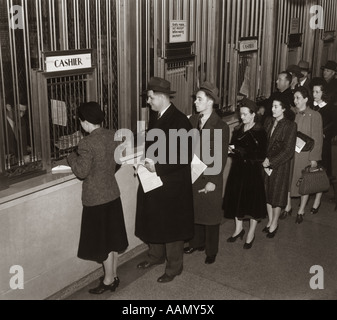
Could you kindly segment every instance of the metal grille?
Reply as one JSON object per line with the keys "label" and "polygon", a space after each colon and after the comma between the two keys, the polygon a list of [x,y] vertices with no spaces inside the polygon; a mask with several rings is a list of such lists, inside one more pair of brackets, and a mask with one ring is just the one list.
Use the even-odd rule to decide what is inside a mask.
{"label": "metal grille", "polygon": [[[40,145],[43,137],[39,136],[39,123],[35,120],[39,117],[32,113],[32,94],[33,90],[31,80],[32,70],[43,70],[43,52],[51,51],[81,49],[93,49],[93,60],[98,72],[96,77],[97,95],[97,100],[103,107],[107,115],[104,127],[118,129],[119,124],[118,93],[117,21],[116,14],[116,0],[0,0],[0,61],[1,83],[0,89],[2,122],[1,127],[4,143],[0,147],[0,156],[4,158],[5,170],[9,176],[24,174],[35,163],[40,165],[41,155]],[[61,80],[53,79],[48,82],[48,95],[50,100],[56,101],[59,109],[65,103],[68,114],[74,104],[82,100],[86,93],[86,86],[79,83],[85,83],[87,79],[75,79]],[[50,131],[51,139],[51,155],[54,160],[66,155],[71,149],[58,148],[57,145],[66,144],[69,136],[78,131],[75,124],[57,127],[51,123]],[[23,29],[10,29],[11,16],[9,9],[15,5],[21,6],[23,15]],[[14,152],[12,150],[10,133],[11,127],[6,120],[9,114],[13,115],[15,140]],[[24,118],[20,116],[19,106],[24,104],[27,108]],[[71,87],[68,82],[76,83],[75,87]],[[5,107],[8,103],[11,107],[11,111]],[[29,148],[27,158],[26,143]],[[51,102],[49,102],[49,111],[51,111]],[[26,124],[26,129],[21,129]]]}
{"label": "metal grille", "polygon": [[54,160],[58,160],[70,154],[77,145],[82,136],[81,127],[78,117],[77,110],[77,106],[81,103],[86,101],[87,91],[87,75],[79,75],[75,76],[48,79],[48,90],[49,110],[51,159]]}

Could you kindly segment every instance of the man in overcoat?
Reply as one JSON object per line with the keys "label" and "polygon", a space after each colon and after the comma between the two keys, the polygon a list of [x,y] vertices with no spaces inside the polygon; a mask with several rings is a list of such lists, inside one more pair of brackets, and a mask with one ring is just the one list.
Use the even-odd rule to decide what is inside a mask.
{"label": "man in overcoat", "polygon": [[[170,101],[170,96],[175,92],[171,90],[170,81],[157,77],[152,77],[149,82],[147,88],[147,102],[153,111],[158,112],[158,118],[148,130],[146,142],[146,156],[145,166],[151,172],[156,172],[164,185],[145,193],[141,184],[138,191],[137,200],[136,227],[135,234],[149,246],[147,260],[138,264],[136,268],[145,269],[157,264],[163,263],[167,260],[165,272],[157,281],[163,283],[171,281],[183,271],[183,258],[184,242],[193,237],[193,200],[191,174],[192,142],[186,143],[180,148],[183,140],[175,144],[170,133],[179,130],[189,132],[192,128],[187,116],[177,109]],[[150,152],[156,142],[149,141],[148,137],[152,130],[160,131],[166,138],[159,143],[157,152],[154,157]],[[185,153],[186,157],[180,160],[181,151]],[[153,159],[157,156],[159,160]],[[175,157],[176,161],[172,161]]]}
{"label": "man in overcoat", "polygon": [[[217,114],[213,108],[214,104],[219,104],[218,90],[215,85],[209,82],[204,82],[197,91],[195,103],[197,114],[191,116],[190,121],[193,127],[200,130],[200,143],[196,145],[198,147],[197,153],[208,168],[218,166],[217,161],[220,164],[219,169],[212,172],[205,170],[201,176],[194,182],[193,189],[195,224],[194,227],[194,238],[189,242],[189,246],[184,250],[187,255],[197,250],[201,251],[206,249],[206,256],[205,263],[210,264],[214,263],[218,252],[219,240],[219,230],[223,215],[222,205],[223,199],[223,172],[227,161],[229,137],[229,127]],[[209,160],[204,159],[203,152],[205,148],[210,151]],[[206,134],[206,139],[203,139]]]}

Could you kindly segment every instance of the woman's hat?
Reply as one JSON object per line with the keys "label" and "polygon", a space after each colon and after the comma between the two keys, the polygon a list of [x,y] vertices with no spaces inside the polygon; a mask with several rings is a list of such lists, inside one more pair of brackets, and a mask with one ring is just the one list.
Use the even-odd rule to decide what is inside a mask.
{"label": "woman's hat", "polygon": [[328,60],[330,61],[327,61],[326,65],[321,67],[322,71],[324,69],[327,69],[337,72],[337,63],[334,61]]}
{"label": "woman's hat", "polygon": [[244,97],[240,102],[240,107],[246,107],[253,113],[257,113],[258,109],[256,103],[253,101]]}
{"label": "woman's hat", "polygon": [[302,60],[300,62],[299,60],[298,66],[300,69],[309,73],[311,72],[310,68],[309,67],[309,62]]}
{"label": "woman's hat", "polygon": [[215,85],[211,83],[206,81],[200,85],[200,88],[196,91],[202,91],[206,93],[208,95],[214,100],[214,104],[218,104],[220,103],[220,99],[218,95],[219,90],[218,89]]}
{"label": "woman's hat", "polygon": [[100,105],[96,102],[90,101],[92,102],[87,102],[81,103],[78,109],[79,116],[81,120],[85,120],[91,123],[92,124],[99,124],[103,122],[105,117],[104,113],[101,109]]}
{"label": "woman's hat", "polygon": [[147,88],[143,93],[147,93],[147,91],[151,90],[155,92],[159,92],[168,94],[172,94],[176,93],[176,91],[172,91],[171,88],[171,83],[168,81],[162,78],[158,77],[153,77],[149,80]]}

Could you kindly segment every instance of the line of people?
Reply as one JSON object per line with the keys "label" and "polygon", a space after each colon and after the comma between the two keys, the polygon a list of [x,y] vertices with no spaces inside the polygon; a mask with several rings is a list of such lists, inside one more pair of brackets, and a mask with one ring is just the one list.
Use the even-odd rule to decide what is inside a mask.
{"label": "line of people", "polygon": [[[263,231],[272,239],[278,230],[278,220],[291,212],[291,197],[299,195],[296,184],[302,169],[308,165],[315,167],[321,161],[323,144],[327,147],[323,155],[323,163],[328,168],[331,155],[331,137],[336,134],[336,108],[325,95],[328,87],[324,79],[312,79],[313,94],[300,84],[291,92],[292,76],[286,71],[280,73],[277,83],[278,92],[273,93],[263,106],[265,112],[261,113],[261,105],[244,98],[239,108],[241,123],[234,130],[229,144],[229,127],[215,112],[214,107],[219,101],[218,90],[214,84],[205,81],[197,90],[195,104],[197,113],[189,118],[175,107],[171,101],[172,92],[170,81],[156,77],[151,78],[146,88],[147,102],[158,115],[158,119],[152,123],[150,129],[161,129],[166,138],[166,145],[156,151],[165,149],[166,163],[156,163],[155,159],[147,159],[145,166],[149,172],[155,172],[161,179],[164,185],[149,192],[144,192],[141,183],[138,189],[135,235],[149,246],[146,260],[138,264],[136,268],[143,269],[166,262],[165,273],[156,280],[160,283],[170,282],[183,271],[183,255],[205,250],[206,255],[205,264],[214,264],[219,248],[219,228],[223,217],[235,220],[235,232],[226,240],[231,243],[244,236],[243,221],[249,218],[250,224],[244,247],[249,250],[254,242],[257,223],[268,216],[268,222]],[[118,187],[114,175],[116,164],[111,158],[117,144],[111,143],[112,137],[111,132],[99,126],[105,117],[97,103],[85,103],[80,106],[79,112],[82,128],[91,134],[81,140],[76,151],[68,157],[68,162],[76,176],[83,179],[82,203],[83,207],[81,233],[78,256],[83,259],[95,261],[103,264],[104,274],[97,287],[90,290],[91,294],[100,294],[108,290],[113,291],[118,287],[117,264],[118,253],[126,249],[128,245]],[[179,156],[180,144],[172,149],[172,136],[168,133],[172,129],[189,131],[194,128],[199,129],[201,139],[207,129],[210,133],[210,160],[214,154],[214,148],[222,148],[222,171],[214,176],[203,174],[192,185],[190,165],[196,146],[190,141],[183,149],[188,150],[188,162],[182,162]],[[295,153],[297,130],[315,139],[315,146],[310,152]],[[301,203],[295,222],[301,223],[309,195],[301,196]],[[223,196],[223,174],[228,155],[233,159]],[[221,145],[214,145],[215,130],[222,130]],[[322,195],[317,194],[311,213],[317,213]],[[156,146],[156,141],[145,141],[145,159],[148,150]],[[215,164],[203,158],[203,153],[198,150],[202,160],[210,168]],[[178,163],[169,163],[172,155]],[[312,95],[316,103],[312,104]],[[202,142],[197,148],[203,148]]]}

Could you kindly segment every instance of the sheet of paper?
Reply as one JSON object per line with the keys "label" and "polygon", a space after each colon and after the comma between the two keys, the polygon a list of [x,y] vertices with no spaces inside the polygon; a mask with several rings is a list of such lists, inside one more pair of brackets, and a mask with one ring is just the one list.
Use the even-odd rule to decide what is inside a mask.
{"label": "sheet of paper", "polygon": [[304,146],[305,146],[306,142],[300,138],[298,136],[296,140],[296,144],[295,151],[298,153],[300,153]]}
{"label": "sheet of paper", "polygon": [[156,173],[157,172],[151,172],[147,170],[144,166],[140,164],[140,165],[137,166],[137,173],[138,175],[144,191],[146,193],[157,188],[161,187],[163,184],[162,180],[160,178]]}
{"label": "sheet of paper", "polygon": [[63,173],[72,172],[71,167],[69,166],[63,165],[59,165],[53,168],[52,169],[52,173]]}
{"label": "sheet of paper", "polygon": [[194,154],[191,164],[191,169],[192,183],[194,183],[198,178],[205,170],[207,167],[207,165],[205,164]]}
{"label": "sheet of paper", "polygon": [[268,176],[270,176],[273,170],[269,168],[264,168],[264,169]]}
{"label": "sheet of paper", "polygon": [[65,126],[66,128],[67,124],[67,110],[66,105],[64,101],[55,100],[51,99],[51,111],[52,121],[54,125]]}

